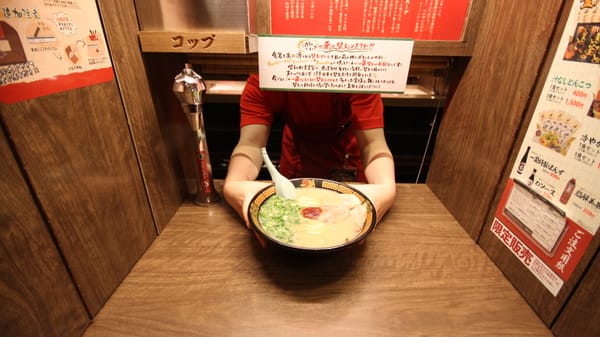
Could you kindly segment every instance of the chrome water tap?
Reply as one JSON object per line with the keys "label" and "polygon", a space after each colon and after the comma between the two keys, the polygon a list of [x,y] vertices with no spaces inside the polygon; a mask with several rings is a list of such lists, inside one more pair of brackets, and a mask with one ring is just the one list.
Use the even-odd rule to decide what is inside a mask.
{"label": "chrome water tap", "polygon": [[219,201],[219,196],[214,187],[212,172],[205,131],[203,117],[203,103],[206,90],[206,86],[201,76],[194,71],[191,64],[186,63],[184,68],[175,78],[173,85],[173,91],[180,103],[192,130],[195,134],[195,161],[196,165],[195,174],[197,190],[193,203],[200,205],[211,205]]}

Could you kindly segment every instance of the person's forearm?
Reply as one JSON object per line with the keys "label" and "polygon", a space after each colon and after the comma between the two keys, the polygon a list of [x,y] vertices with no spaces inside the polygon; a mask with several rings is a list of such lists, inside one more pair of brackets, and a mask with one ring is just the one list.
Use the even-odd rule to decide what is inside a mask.
{"label": "person's forearm", "polygon": [[393,159],[390,154],[389,156],[385,155],[381,155],[377,157],[368,164],[365,168],[365,175],[367,179],[368,183],[389,186],[395,195],[395,171]]}
{"label": "person's forearm", "polygon": [[373,184],[384,184],[395,185],[395,171],[393,157],[389,152],[385,151],[381,151],[373,156],[366,164],[364,171],[368,183]]}
{"label": "person's forearm", "polygon": [[381,153],[368,163],[365,169],[365,175],[370,186],[372,193],[373,201],[375,205],[377,213],[377,221],[378,223],[392,206],[396,196],[396,187],[394,165],[393,159],[390,154]]}
{"label": "person's forearm", "polygon": [[394,160],[386,141],[383,128],[377,128],[377,129],[359,130],[355,133],[361,150],[361,157],[365,165],[364,172],[368,184],[364,185],[357,185],[357,187],[367,195],[374,204],[377,212],[377,221],[378,223],[392,205],[395,199],[396,190]]}
{"label": "person's forearm", "polygon": [[223,190],[224,198],[231,207],[248,223],[246,212],[251,197],[266,184],[255,181],[258,176],[262,162],[262,157],[260,151],[260,147],[266,144],[270,127],[266,125],[253,124],[240,128],[240,139],[233,151],[228,166],[228,171],[224,183]]}
{"label": "person's forearm", "polygon": [[262,163],[262,158],[260,154],[260,150],[258,148],[251,146],[237,145],[230,158],[226,179],[230,181],[250,181],[255,180],[259,173],[260,167]]}
{"label": "person's forearm", "polygon": [[251,158],[252,156],[252,149],[245,149],[238,146],[234,151],[230,159],[228,166],[228,171],[224,182],[223,191],[224,197],[227,202],[238,214],[244,218],[244,204],[246,196],[246,193],[243,189],[244,184],[241,183],[255,180],[258,175],[259,169]]}

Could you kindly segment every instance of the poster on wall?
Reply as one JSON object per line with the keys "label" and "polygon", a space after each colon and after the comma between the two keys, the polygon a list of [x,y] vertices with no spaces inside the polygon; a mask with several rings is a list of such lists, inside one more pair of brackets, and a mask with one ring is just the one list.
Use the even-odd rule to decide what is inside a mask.
{"label": "poster on wall", "polygon": [[414,41],[406,39],[377,39],[282,36],[275,35],[271,36],[258,36],[258,56],[260,85],[262,89],[304,91],[361,92],[392,93],[403,93],[406,88]]}
{"label": "poster on wall", "polygon": [[12,103],[112,80],[114,75],[103,30],[95,1],[91,0],[7,0],[0,5],[0,103]]}
{"label": "poster on wall", "polygon": [[575,1],[570,11],[569,17],[534,112],[502,196],[490,229],[504,244],[555,297],[571,275],[600,226],[600,5],[596,2],[581,2]]}
{"label": "poster on wall", "polygon": [[433,0],[334,0],[327,1],[308,0],[271,0],[271,34],[371,37],[400,38],[409,38],[417,40],[461,41],[469,10],[470,0],[455,0],[451,1]]}

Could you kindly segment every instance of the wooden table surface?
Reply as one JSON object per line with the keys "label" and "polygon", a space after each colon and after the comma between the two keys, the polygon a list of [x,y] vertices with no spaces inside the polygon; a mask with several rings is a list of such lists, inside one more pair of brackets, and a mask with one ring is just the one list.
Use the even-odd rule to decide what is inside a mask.
{"label": "wooden table surface", "polygon": [[347,337],[402,336],[553,336],[527,304],[484,253],[468,236],[425,184],[399,184],[397,202],[363,245],[328,256],[311,257],[294,255],[274,248],[262,248],[229,207],[225,203],[207,208],[185,203],[95,318],[83,337],[112,336],[169,337],[220,336],[342,336]]}

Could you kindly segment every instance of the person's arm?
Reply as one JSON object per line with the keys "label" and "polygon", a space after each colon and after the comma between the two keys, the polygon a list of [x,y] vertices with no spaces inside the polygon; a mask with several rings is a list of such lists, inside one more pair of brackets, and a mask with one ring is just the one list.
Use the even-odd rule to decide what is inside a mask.
{"label": "person's arm", "polygon": [[374,128],[376,129],[356,130],[356,136],[361,152],[362,159],[365,166],[365,174],[368,184],[364,185],[353,185],[367,195],[375,205],[377,216],[377,224],[393,204],[396,194],[395,171],[393,157],[385,139],[383,128]]}
{"label": "person's arm", "polygon": [[266,145],[270,130],[267,125],[251,124],[241,128],[239,140],[231,155],[226,178],[225,178],[223,190],[224,197],[227,202],[245,222],[248,227],[247,211],[250,200],[260,189],[268,185],[268,182],[259,182],[255,181],[258,175],[263,162],[260,148]]}

